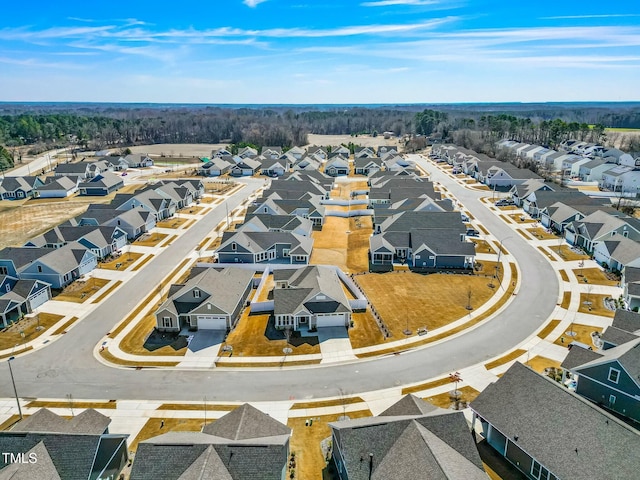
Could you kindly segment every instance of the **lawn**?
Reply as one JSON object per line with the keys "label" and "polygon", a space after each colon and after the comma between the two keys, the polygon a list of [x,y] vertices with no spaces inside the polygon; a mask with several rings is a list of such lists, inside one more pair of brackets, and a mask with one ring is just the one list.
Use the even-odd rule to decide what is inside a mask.
{"label": "lawn", "polygon": [[570,281],[568,275],[565,270],[559,270],[559,274],[560,274],[562,280],[566,282],[568,282]]}
{"label": "lawn", "polygon": [[473,242],[476,246],[476,253],[480,253],[495,254],[497,253],[491,246],[487,241],[478,239],[471,238],[471,242]]}
{"label": "lawn", "polygon": [[590,284],[610,286],[618,286],[619,282],[612,274],[608,274],[599,268],[580,268],[572,270],[578,281]]}
{"label": "lawn", "polygon": [[521,349],[517,349],[504,356],[485,364],[485,369],[489,370],[505,364],[509,362],[514,360],[527,352]]}
{"label": "lawn", "polygon": [[[453,398],[452,393],[455,387],[452,383],[452,391],[429,397],[423,399],[439,408],[450,409],[454,404],[456,399]],[[471,402],[479,395],[479,391],[469,386],[457,388],[460,394],[458,401],[465,403]]]}
{"label": "lawn", "polygon": [[453,385],[449,377],[445,377],[440,379],[410,387],[406,387],[402,389],[402,395],[420,392],[421,391],[427,390],[449,384]]}
{"label": "lawn", "polygon": [[253,356],[283,356],[283,349],[289,347],[292,351],[290,355],[313,354],[320,354],[320,348],[317,336],[307,337],[293,336],[288,346],[283,333],[275,329],[274,321],[271,314],[264,314],[250,315],[249,309],[245,309],[234,330],[230,332],[224,345],[231,345],[233,349],[232,357]]}
{"label": "lawn", "polygon": [[347,273],[358,273],[368,271],[369,267],[368,253],[369,247],[369,238],[372,232],[372,221],[371,217],[342,218],[338,217],[326,217],[322,230],[313,232],[314,246],[310,263],[317,265],[333,265],[337,266]]}
{"label": "lawn", "polygon": [[[64,316],[47,313],[40,313],[33,317],[26,317],[22,320],[7,327],[0,334],[0,350],[11,348],[28,342],[34,340],[44,333],[50,328],[61,320]],[[41,328],[39,331],[37,328],[39,324]]]}
{"label": "lawn", "polygon": [[151,260],[154,256],[155,255],[150,254],[135,266],[133,267],[133,271],[135,271],[139,270]]}
{"label": "lawn", "polygon": [[527,216],[523,214],[511,214],[507,216],[516,223],[521,224],[528,224],[535,223],[538,221],[533,219],[532,219]]}
{"label": "lawn", "polygon": [[123,271],[130,267],[132,263],[133,263],[144,255],[140,253],[127,252],[107,262],[103,262],[99,264],[99,268],[103,269],[112,270],[118,270]]}
{"label": "lawn", "polygon": [[537,356],[531,359],[525,363],[534,370],[539,373],[545,373],[545,369],[551,367],[556,368],[560,368],[561,362],[541,356]]}
{"label": "lawn", "polygon": [[571,293],[570,291],[567,291],[563,292],[563,300],[562,298],[561,308],[566,309],[568,309],[571,301]]}
{"label": "lawn", "polygon": [[539,239],[540,240],[547,240],[556,239],[560,238],[558,236],[551,233],[548,233],[546,229],[539,227],[535,228],[526,229],[528,233],[534,237]]}
{"label": "lawn", "polygon": [[[331,430],[328,424],[336,421],[342,416],[342,412],[337,414],[313,417],[313,422],[311,426],[305,426],[306,418],[292,418],[288,420],[287,424],[292,430],[292,435],[290,443],[290,450],[292,454],[295,453],[295,478],[303,480],[314,480],[323,478],[323,472],[327,465],[320,445],[322,440],[331,436]],[[366,417],[371,417],[372,413],[368,410],[360,410],[362,411],[348,412],[347,416],[351,419]],[[289,479],[289,470],[286,476]]]}
{"label": "lawn", "polygon": [[184,225],[189,220],[187,218],[179,217],[172,217],[156,223],[156,227],[161,228],[177,229]]}
{"label": "lawn", "polygon": [[91,302],[93,303],[98,303],[102,301],[107,296],[121,285],[123,282],[119,280],[113,282],[111,286],[110,286],[104,291],[98,297]]}
{"label": "lawn", "polygon": [[[591,337],[591,333],[596,331],[601,333],[604,329],[601,327],[597,327],[588,325],[572,323],[568,328],[567,331],[555,340],[553,344],[564,346],[566,346],[573,341],[581,342],[594,348]],[[568,332],[574,332],[576,335],[569,335]]]}
{"label": "lawn", "polygon": [[537,249],[547,257],[547,259],[554,262],[557,261],[554,255],[541,246],[537,246]]}
{"label": "lawn", "polygon": [[614,317],[615,312],[605,307],[604,300],[610,296],[608,295],[594,294],[580,293],[580,303],[578,312],[609,317]]}
{"label": "lawn", "polygon": [[204,424],[204,419],[186,418],[167,418],[163,419],[157,418],[151,418],[146,423],[135,438],[129,445],[129,451],[135,452],[140,442],[156,436],[171,432],[181,431],[200,432]]}
{"label": "lawn", "polygon": [[291,407],[292,410],[303,409],[307,409],[327,407],[334,406],[341,406],[355,404],[360,403],[364,403],[364,400],[360,397],[346,397],[333,400],[315,401],[295,402]]}
{"label": "lawn", "polygon": [[53,331],[53,335],[57,335],[66,333],[69,328],[77,321],[80,319],[77,317],[72,317],[61,326],[54,332]]}
{"label": "lawn", "polygon": [[86,301],[99,290],[110,282],[110,280],[92,277],[85,281],[77,280],[67,287],[58,295],[54,299],[57,301],[64,301],[78,303],[82,303]]}
{"label": "lawn", "polygon": [[[186,341],[178,342],[174,335],[169,334],[165,334],[166,340],[166,345],[158,348],[155,343],[153,349],[146,343],[147,339],[154,329],[156,324],[156,319],[154,313],[154,309],[151,309],[120,343],[120,348],[123,352],[135,355],[148,356],[184,356],[187,350]],[[163,334],[159,334],[161,339]]]}
{"label": "lawn", "polygon": [[561,321],[556,319],[555,320],[551,320],[548,325],[547,325],[536,335],[540,338],[544,339],[558,326]]}
{"label": "lawn", "polygon": [[353,348],[360,348],[384,343],[385,339],[369,310],[365,312],[353,313],[352,318],[354,326],[348,330],[350,341]]}
{"label": "lawn", "polygon": [[180,213],[190,214],[195,215],[199,215],[206,208],[202,206],[189,206],[191,207],[187,207],[180,210]]}
{"label": "lawn", "polygon": [[575,252],[567,245],[563,245],[559,246],[558,245],[547,247],[552,251],[560,256],[563,260],[567,261],[584,260],[589,258],[587,255]]}
{"label": "lawn", "polygon": [[441,327],[466,316],[470,312],[466,308],[469,302],[468,292],[471,291],[471,307],[478,308],[490,298],[495,291],[488,287],[487,278],[470,275],[446,275],[440,274],[422,275],[410,272],[402,273],[368,274],[358,276],[357,280],[366,295],[390,330],[394,339],[404,338],[403,331],[407,328],[413,332],[424,327],[430,330]]}
{"label": "lawn", "polygon": [[88,401],[90,402],[74,401],[37,401],[32,401],[25,405],[25,407],[34,408],[46,408],[87,409],[91,408],[96,409],[116,409],[117,405],[116,400],[111,400],[107,402],[96,402]]}
{"label": "lawn", "polygon": [[168,235],[156,232],[151,232],[153,233],[148,233],[144,234],[136,240],[135,240],[134,244],[141,246],[147,246],[152,247],[156,246],[164,240]]}

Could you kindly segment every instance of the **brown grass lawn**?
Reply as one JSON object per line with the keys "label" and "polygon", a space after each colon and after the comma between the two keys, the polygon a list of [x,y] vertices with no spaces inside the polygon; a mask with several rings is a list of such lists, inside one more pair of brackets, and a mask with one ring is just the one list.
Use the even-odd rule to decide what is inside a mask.
{"label": "brown grass lawn", "polygon": [[[574,323],[567,328],[567,332],[564,333],[553,342],[557,345],[566,346],[573,341],[575,341],[583,343],[593,347],[591,336],[591,332],[597,331],[601,333],[604,328],[587,325]],[[575,332],[576,336],[571,336],[566,333],[570,331]]]}
{"label": "brown grass lawn", "polygon": [[562,280],[566,282],[569,282],[569,278],[567,272],[564,270],[559,270],[559,274],[560,274]]}
{"label": "brown grass lawn", "polygon": [[149,254],[148,256],[141,261],[135,266],[133,267],[133,271],[135,271],[139,270],[149,262],[154,256],[155,255]]}
{"label": "brown grass lawn", "polygon": [[306,409],[326,407],[335,406],[341,406],[355,404],[360,403],[364,403],[364,400],[360,397],[347,397],[342,399],[319,401],[312,401],[298,402],[294,403],[291,407],[292,410],[301,409]]}
{"label": "brown grass lawn", "polygon": [[560,256],[563,260],[567,261],[582,260],[590,258],[586,255],[577,253],[573,251],[570,247],[566,245],[561,245],[559,248],[556,244],[555,246],[550,246],[549,249]]}
{"label": "brown grass lawn", "polygon": [[175,356],[184,356],[187,350],[187,347],[176,350],[170,346],[164,346],[153,351],[149,351],[144,347],[144,343],[149,334],[154,328],[156,324],[156,320],[152,308],[143,318],[120,343],[120,348],[123,352],[135,355],[148,356],[162,356],[166,355]]}
{"label": "brown grass lawn", "polygon": [[[283,349],[287,348],[287,344],[286,340],[270,340],[265,334],[270,314],[253,315],[249,315],[249,309],[245,309],[235,329],[230,332],[224,345],[228,344],[233,346],[233,358],[239,357],[238,361],[242,360],[241,356],[283,356]],[[318,343],[313,345],[317,337],[293,339],[288,347],[293,350],[290,355],[311,354],[320,354],[320,347]]]}
{"label": "brown grass lawn", "polygon": [[365,312],[352,313],[352,319],[355,327],[349,328],[348,332],[352,348],[360,348],[383,343],[385,340],[383,335],[376,323],[370,311],[368,310]]}
{"label": "brown grass lawn", "polygon": [[[130,266],[137,260],[144,255],[140,253],[127,252],[108,262],[103,262],[99,264],[99,268],[103,269],[112,270],[118,270],[123,271],[130,267]],[[115,266],[120,265],[118,268]]]}
{"label": "brown grass lawn", "polygon": [[209,204],[212,203],[218,203],[218,199],[216,199],[212,197],[206,196],[208,197],[202,197],[200,200],[201,203]]}
{"label": "brown grass lawn", "polygon": [[[151,418],[146,423],[137,436],[129,445],[129,451],[137,451],[137,447],[140,442],[156,436],[171,432],[180,431],[200,432],[204,424],[204,419],[188,419],[168,418],[164,419],[156,418]],[[207,424],[211,421],[207,419]],[[164,420],[164,426],[162,423]]]}
{"label": "brown grass lawn", "polygon": [[162,362],[146,361],[142,362],[134,361],[130,361],[122,359],[113,355],[109,352],[108,348],[103,349],[105,350],[100,350],[99,354],[106,361],[115,365],[130,367],[140,368],[145,367],[176,367],[179,363],[178,361],[174,362]]}
{"label": "brown grass lawn", "polygon": [[[64,316],[47,313],[40,313],[33,317],[27,317],[20,321],[9,326],[0,333],[0,350],[8,349],[28,342],[34,340],[49,329],[63,318]],[[37,330],[38,324],[38,320],[40,326],[45,328]],[[25,333],[23,338],[20,332]]]}
{"label": "brown grass lawn", "polygon": [[444,385],[451,384],[453,388],[453,384],[448,376],[440,379],[410,387],[406,387],[402,389],[402,395],[404,395],[412,393],[416,393],[422,391],[427,390],[438,387]]}
{"label": "brown grass lawn", "polygon": [[[527,215],[523,214],[511,214],[507,216],[514,222],[520,224],[527,224],[536,223],[537,221],[528,217]],[[521,218],[525,218],[522,221]]]}
{"label": "brown grass lawn", "polygon": [[53,335],[57,335],[61,334],[66,333],[69,328],[77,321],[80,319],[77,317],[72,317],[54,332],[53,331]]}
{"label": "brown grass lawn", "polygon": [[554,320],[553,320],[540,331],[537,335],[538,337],[543,339],[547,337],[559,324],[561,321],[556,319]]}
{"label": "brown grass lawn", "polygon": [[314,240],[314,246],[310,264],[325,264],[337,266],[347,273],[368,271],[369,265],[368,259],[369,239],[372,232],[372,221],[370,217],[360,217],[358,223],[356,218],[327,217],[321,231],[314,231],[312,235]]}
{"label": "brown grass lawn", "polygon": [[[290,451],[295,453],[295,460],[296,462],[295,473],[295,479],[314,480],[319,480],[323,479],[323,471],[326,467],[326,462],[322,452],[320,444],[323,439],[331,436],[331,430],[328,424],[336,421],[342,416],[342,412],[337,414],[328,415],[317,417],[313,417],[313,424],[310,426],[305,426],[306,418],[292,418],[288,420],[287,425],[293,430],[290,445]],[[373,416],[369,410],[360,410],[362,411],[348,412],[347,416],[351,419]],[[285,476],[289,479],[289,470]]]}
{"label": "brown grass lawn", "polygon": [[562,298],[561,308],[566,309],[568,309],[571,301],[571,293],[570,291],[567,291],[563,292],[563,300]]}
{"label": "brown grass lawn", "polygon": [[115,400],[107,402],[100,402],[58,401],[39,401],[32,401],[25,405],[26,407],[41,408],[59,408],[87,409],[91,408],[96,409],[116,409],[117,405]]}
{"label": "brown grass lawn", "polygon": [[184,223],[182,227],[183,229],[187,229],[189,228],[197,222],[197,219],[191,219]]}
{"label": "brown grass lawn", "polygon": [[520,349],[516,349],[518,350],[513,351],[506,355],[486,364],[485,365],[485,369],[489,370],[505,364],[523,355],[527,351]]}
{"label": "brown grass lawn", "polygon": [[481,185],[477,186],[469,187],[472,188],[476,190],[488,191],[491,189],[486,185]]}
{"label": "brown grass lawn", "polygon": [[[20,416],[17,414],[13,414],[15,415],[12,415],[6,420],[0,424],[0,431],[4,431],[8,429],[18,422],[20,420]],[[23,415],[23,418],[26,418],[30,415]]]}
{"label": "brown grass lawn", "polygon": [[104,299],[108,295],[121,285],[123,282],[119,280],[118,280],[114,282],[96,298],[91,302],[94,303],[98,303]]}
{"label": "brown grass lawn", "polygon": [[548,240],[560,238],[558,236],[547,232],[546,229],[539,227],[535,228],[526,229],[528,233],[534,237],[539,239],[540,240]]}
{"label": "brown grass lawn", "polygon": [[[615,313],[614,311],[610,310],[604,306],[604,299],[608,297],[608,295],[601,295],[581,293],[580,296],[580,303],[579,307],[578,312],[609,317],[614,317]],[[591,305],[585,304],[585,302],[591,302]]]}
{"label": "brown grass lawn", "polygon": [[413,333],[419,328],[425,327],[431,330],[448,324],[467,315],[470,311],[465,308],[468,303],[468,290],[472,289],[471,304],[473,308],[478,308],[492,296],[494,291],[488,287],[486,278],[468,275],[444,275],[440,274],[424,275],[413,273],[386,273],[384,274],[369,274],[358,276],[357,280],[365,293],[388,327],[395,339],[404,337],[403,331],[408,327]]}
{"label": "brown grass lawn", "polygon": [[547,259],[554,262],[557,261],[554,255],[552,254],[544,248],[540,246],[537,246],[537,249],[547,257]]}
{"label": "brown grass lawn", "polygon": [[201,214],[201,212],[206,208],[202,206],[191,206],[181,209],[179,212],[181,213],[197,215]]}
{"label": "brown grass lawn", "polygon": [[527,240],[532,240],[532,238],[522,230],[517,230],[517,231],[521,236]]}
{"label": "brown grass lawn", "polygon": [[541,356],[537,356],[530,359],[526,364],[534,370],[539,373],[544,373],[544,370],[549,367],[560,368],[561,362]]}
{"label": "brown grass lawn", "polygon": [[[450,392],[445,392],[445,393],[424,398],[428,402],[438,407],[446,409],[450,408],[454,404],[455,400],[452,396]],[[458,389],[461,393],[459,400],[461,402],[471,402],[478,396],[480,392],[469,386],[459,387]],[[452,393],[455,387],[452,384]]]}
{"label": "brown grass lawn", "polygon": [[157,245],[163,241],[168,235],[156,232],[150,232],[152,233],[147,233],[138,238],[134,243],[139,246],[148,246],[153,247]]}
{"label": "brown grass lawn", "polygon": [[164,228],[177,229],[186,223],[189,219],[181,217],[172,217],[159,222],[155,225],[159,228]]}
{"label": "brown grass lawn", "polygon": [[[614,280],[610,279],[602,269],[598,268],[583,268],[581,269],[574,269],[573,271],[578,281],[590,284],[612,286],[616,286],[619,284],[619,280]],[[587,282],[583,282],[586,277]]]}
{"label": "brown grass lawn", "polygon": [[55,301],[64,301],[78,303],[82,303],[86,301],[100,289],[109,283],[109,280],[92,277],[85,281],[77,280],[63,290],[63,292],[55,297]]}
{"label": "brown grass lawn", "polygon": [[482,253],[495,254],[497,253],[491,246],[488,242],[484,240],[476,239],[472,238],[471,241],[472,242],[476,245],[476,253]]}
{"label": "brown grass lawn", "polygon": [[177,411],[181,410],[194,411],[214,411],[212,410],[221,411],[231,411],[237,408],[237,405],[222,404],[208,403],[186,404],[178,403],[167,403],[159,406],[156,410],[166,410]]}
{"label": "brown grass lawn", "polygon": [[506,205],[508,206],[497,206],[496,208],[502,211],[510,211],[517,210],[519,207],[511,205]]}

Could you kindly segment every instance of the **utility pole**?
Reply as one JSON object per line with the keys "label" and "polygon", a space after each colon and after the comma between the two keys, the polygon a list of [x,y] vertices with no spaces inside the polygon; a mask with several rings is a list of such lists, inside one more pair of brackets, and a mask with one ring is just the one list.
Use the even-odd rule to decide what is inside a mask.
{"label": "utility pole", "polygon": [[18,408],[20,420],[24,419],[23,418],[23,415],[17,391],[13,374],[12,370],[11,363],[15,358],[16,357],[12,356],[8,359],[8,364],[10,372],[11,379],[13,387],[14,393]]}

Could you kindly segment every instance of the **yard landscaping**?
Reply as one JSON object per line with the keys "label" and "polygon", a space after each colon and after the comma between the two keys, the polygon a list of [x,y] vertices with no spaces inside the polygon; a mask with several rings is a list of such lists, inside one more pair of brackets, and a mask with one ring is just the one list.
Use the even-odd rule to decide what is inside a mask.
{"label": "yard landscaping", "polygon": [[476,253],[480,253],[495,254],[497,253],[487,241],[473,238],[471,238],[470,241],[476,245]]}
{"label": "yard landscaping", "polygon": [[[290,443],[290,452],[295,455],[295,479],[314,479],[331,478],[326,471],[328,467],[320,445],[322,440],[331,436],[331,430],[328,424],[339,420],[343,413],[314,417],[312,426],[305,426],[306,418],[290,418],[286,424],[292,429],[292,435]],[[372,413],[368,410],[361,410],[345,414],[351,419],[371,417]],[[287,479],[290,473],[287,472]]]}
{"label": "yard landscaping", "polygon": [[156,223],[156,227],[160,228],[179,229],[183,224],[187,223],[188,219],[181,217],[172,217]]}
{"label": "yard landscaping", "polygon": [[609,297],[608,295],[580,293],[580,304],[578,310],[578,312],[609,317],[614,317],[616,311],[608,309],[605,305],[604,300]]}
{"label": "yard landscaping", "polygon": [[579,282],[597,285],[614,286],[619,286],[619,279],[611,274],[606,272],[599,268],[580,268],[578,269],[574,269],[573,272]]}
{"label": "yard landscaping", "polygon": [[139,246],[144,246],[155,247],[165,239],[169,235],[165,234],[156,232],[147,233],[138,238],[134,243]]}
{"label": "yard landscaping", "polygon": [[[234,330],[229,333],[223,347],[230,344],[233,348],[232,357],[275,356],[284,356],[283,349],[288,347],[293,351],[287,355],[320,354],[320,348],[317,336],[301,337],[294,331],[288,345],[283,332],[276,329],[271,314],[262,314],[250,315],[249,309],[245,309]],[[226,362],[220,365],[227,366]]]}
{"label": "yard landscaping", "polygon": [[516,223],[521,224],[526,224],[535,223],[538,221],[533,219],[532,219],[523,214],[511,214],[507,216]]}
{"label": "yard landscaping", "polygon": [[535,228],[526,229],[528,230],[526,231],[534,237],[539,239],[540,240],[545,240],[558,239],[559,237],[553,233],[549,233],[546,229],[539,227]]}
{"label": "yard landscaping", "polygon": [[321,231],[313,231],[314,247],[309,264],[322,265],[333,265],[337,266],[347,273],[358,273],[368,271],[369,267],[368,253],[369,247],[369,240],[372,230],[372,217],[343,218],[339,217],[326,217]]}
{"label": "yard landscaping", "polygon": [[573,250],[567,245],[563,245],[557,246],[550,246],[549,249],[560,256],[563,260],[568,261],[581,260],[585,260],[589,258],[587,255],[577,252]]}
{"label": "yard landscaping", "polygon": [[[597,332],[602,333],[603,329],[602,327],[597,327],[588,325],[572,323],[568,328],[567,331],[555,340],[553,344],[564,346],[568,346],[573,341],[580,342],[595,348],[592,342],[591,332]],[[574,332],[574,335],[569,335],[568,332]]]}
{"label": "yard landscaping", "polygon": [[99,268],[103,269],[124,271],[131,266],[131,264],[144,255],[140,253],[128,252],[114,258],[110,260],[99,264]]}
{"label": "yard landscaping", "polygon": [[[357,276],[357,281],[391,332],[393,339],[404,338],[404,330],[408,329],[415,333],[418,328],[436,329],[466,316],[470,311],[466,308],[469,302],[473,308],[478,308],[492,296],[495,291],[488,287],[486,278],[472,275],[448,275],[440,274],[422,275],[410,272],[402,273],[366,274]],[[468,296],[469,290],[471,294],[470,303]]]}
{"label": "yard landscaping", "polygon": [[550,368],[560,368],[561,362],[541,356],[537,356],[531,359],[525,363],[534,370],[539,373],[545,373],[545,369]]}
{"label": "yard landscaping", "polygon": [[152,308],[144,317],[129,333],[120,343],[119,347],[122,351],[133,355],[150,356],[184,356],[187,350],[187,343],[186,338],[175,334],[167,333],[155,332],[156,319]]}
{"label": "yard landscaping", "polygon": [[[129,445],[129,451],[135,452],[139,443],[150,438],[163,434],[171,432],[181,431],[200,432],[205,423],[204,419],[188,418],[167,418],[163,419],[157,418],[151,418],[146,423],[135,438]],[[210,423],[208,419],[207,423]]]}
{"label": "yard landscaping", "polygon": [[453,397],[454,385],[452,383],[452,391],[429,397],[423,399],[440,408],[448,409],[455,405],[458,402],[465,404],[472,401],[479,395],[479,391],[469,386],[457,388],[460,393],[458,397]]}
{"label": "yard landscaping", "polygon": [[64,301],[78,303],[83,303],[103,287],[109,283],[110,280],[92,277],[85,281],[77,280],[68,286],[58,295],[53,298],[57,301]]}
{"label": "yard landscaping", "polygon": [[[12,324],[0,332],[0,350],[10,349],[36,339],[57,323],[64,317],[60,315],[45,313],[40,313],[32,317],[26,317],[18,322]],[[38,330],[38,325],[42,328]]]}

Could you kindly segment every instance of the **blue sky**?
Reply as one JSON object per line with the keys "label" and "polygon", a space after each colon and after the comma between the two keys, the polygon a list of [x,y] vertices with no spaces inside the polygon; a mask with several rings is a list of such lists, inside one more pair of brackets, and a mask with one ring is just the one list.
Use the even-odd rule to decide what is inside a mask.
{"label": "blue sky", "polygon": [[36,0],[29,2],[5,2],[0,37],[0,101],[58,101],[216,103],[398,103],[532,101],[617,101],[640,100],[640,1],[622,0],[615,2],[565,0],[524,2],[509,0],[363,0],[359,1],[299,0],[120,1]]}

